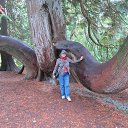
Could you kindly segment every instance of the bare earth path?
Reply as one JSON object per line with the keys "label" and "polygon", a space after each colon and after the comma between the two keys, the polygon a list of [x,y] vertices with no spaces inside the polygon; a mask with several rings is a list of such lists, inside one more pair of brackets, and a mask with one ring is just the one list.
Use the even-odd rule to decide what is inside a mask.
{"label": "bare earth path", "polygon": [[[24,75],[16,75],[15,73],[9,72],[0,72],[0,128],[128,128],[128,114],[122,112],[99,102],[93,98],[83,94],[81,96],[80,93],[84,88],[74,84],[71,85],[71,89],[72,101],[71,103],[67,102],[67,100],[61,100],[60,97],[59,90],[59,86],[54,85],[50,85],[45,82],[29,81],[23,80]],[[78,94],[78,88],[80,88],[80,92]]]}

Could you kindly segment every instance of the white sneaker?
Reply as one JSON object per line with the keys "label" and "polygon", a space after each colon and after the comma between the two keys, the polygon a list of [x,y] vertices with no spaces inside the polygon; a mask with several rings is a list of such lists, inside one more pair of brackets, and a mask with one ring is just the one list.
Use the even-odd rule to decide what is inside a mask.
{"label": "white sneaker", "polygon": [[70,103],[71,102],[71,98],[69,97],[67,97],[67,99]]}
{"label": "white sneaker", "polygon": [[63,99],[65,99],[65,96],[60,97]]}

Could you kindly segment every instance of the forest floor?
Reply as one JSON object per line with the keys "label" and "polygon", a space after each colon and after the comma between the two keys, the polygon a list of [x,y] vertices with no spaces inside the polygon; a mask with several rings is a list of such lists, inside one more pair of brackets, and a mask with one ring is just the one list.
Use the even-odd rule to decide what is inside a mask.
{"label": "forest floor", "polygon": [[0,72],[0,128],[128,128],[128,89],[118,94],[112,95],[104,95],[93,93],[89,91],[82,86],[77,84],[71,84],[71,92],[72,102],[68,102],[67,100],[63,100],[60,98],[59,87],[58,85],[53,85],[46,82],[40,82],[28,80],[24,80],[24,75],[18,75],[12,72]]}

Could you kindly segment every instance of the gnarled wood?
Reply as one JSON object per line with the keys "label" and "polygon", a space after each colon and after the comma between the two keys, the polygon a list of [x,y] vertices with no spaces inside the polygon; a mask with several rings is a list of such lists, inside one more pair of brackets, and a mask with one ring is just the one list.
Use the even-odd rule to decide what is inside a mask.
{"label": "gnarled wood", "polygon": [[31,79],[36,77],[37,75],[38,68],[37,63],[36,56],[34,50],[32,49],[27,45],[16,39],[9,37],[0,35],[0,50],[3,51],[4,51],[13,56],[21,62],[25,66],[26,70],[27,71],[26,76],[25,78],[27,79]]}
{"label": "gnarled wood", "polygon": [[1,65],[0,71],[12,71],[19,72],[19,70],[14,61],[11,55],[7,54],[6,52],[0,51],[1,57],[1,62],[2,60]]}
{"label": "gnarled wood", "polygon": [[68,50],[78,57],[79,57],[82,55],[84,56],[84,60],[78,64],[74,65],[74,69],[78,75],[78,77],[81,83],[87,88],[93,91],[100,93],[114,93],[119,92],[127,88],[128,88],[128,37],[127,37],[122,46],[118,52],[112,59],[105,63],[100,63],[96,61],[94,57],[90,54],[88,50],[79,43],[74,42],[70,41],[58,41],[57,45],[56,43],[56,48],[59,49],[63,49]]}
{"label": "gnarled wood", "polygon": [[55,59],[55,57],[53,45],[53,41],[60,40],[64,39],[64,20],[62,11],[61,4],[60,0],[26,0],[28,12],[28,14],[30,22],[30,26],[32,35],[32,39],[34,44],[34,47],[37,58],[38,63],[40,68],[43,72],[47,74],[52,71],[54,65]]}

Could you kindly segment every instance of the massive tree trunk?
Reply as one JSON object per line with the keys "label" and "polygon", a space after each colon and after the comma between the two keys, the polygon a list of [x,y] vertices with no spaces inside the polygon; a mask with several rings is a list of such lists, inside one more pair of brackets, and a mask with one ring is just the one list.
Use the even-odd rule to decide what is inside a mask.
{"label": "massive tree trunk", "polygon": [[78,77],[81,83],[87,88],[93,91],[100,93],[115,93],[123,90],[127,88],[128,88],[128,37],[127,37],[122,46],[118,52],[112,59],[105,63],[101,63],[97,62],[94,58],[88,51],[88,50],[79,43],[74,42],[70,41],[60,41],[56,44],[56,48],[59,49],[64,49],[68,50],[73,53],[76,57],[80,57],[82,55],[84,56],[84,60],[78,64],[74,65],[73,64],[74,69],[78,75]]}
{"label": "massive tree trunk", "polygon": [[53,69],[54,64],[55,60],[55,55],[53,46],[53,42],[55,42],[58,40],[66,39],[65,38],[64,27],[64,20],[62,11],[61,4],[60,0],[26,0],[30,22],[30,26],[32,35],[32,39],[34,44],[34,47],[37,58],[38,63],[40,68],[45,74],[49,74]]}
{"label": "massive tree trunk", "polygon": [[27,45],[16,39],[9,37],[0,35],[0,51],[3,51],[13,56],[21,62],[25,66],[26,70],[26,74],[25,78],[27,79],[31,79],[36,78],[38,69],[36,56],[34,50],[32,49]]}
{"label": "massive tree trunk", "polygon": [[[18,71],[18,68],[17,68],[11,55],[10,55],[5,52],[0,51],[1,55],[1,59],[2,61],[0,70],[5,71]],[[7,36],[8,35],[7,28],[7,18],[4,16],[2,16],[1,19],[1,26],[0,24],[1,29],[0,34],[2,35],[6,35]],[[5,0],[0,0],[0,6],[1,4],[4,9],[5,7]]]}

